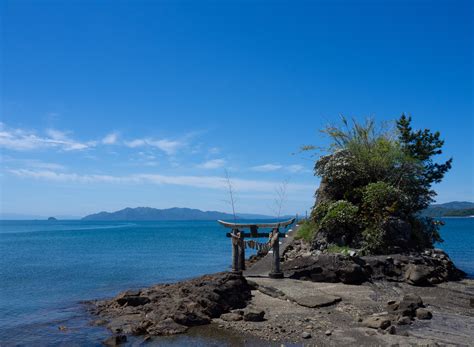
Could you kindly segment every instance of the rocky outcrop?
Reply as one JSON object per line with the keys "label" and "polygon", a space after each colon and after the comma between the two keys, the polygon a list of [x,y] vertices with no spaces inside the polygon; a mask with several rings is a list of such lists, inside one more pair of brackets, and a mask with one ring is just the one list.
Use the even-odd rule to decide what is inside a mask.
{"label": "rocky outcrop", "polygon": [[365,264],[358,258],[354,258],[333,254],[319,254],[314,255],[299,257],[286,261],[282,263],[282,268],[286,276],[293,279],[310,280],[316,282],[340,282],[348,284],[361,284],[369,279],[368,273],[364,267]]}
{"label": "rocky outcrop", "polygon": [[305,250],[299,254],[295,248],[290,248],[288,253],[283,259],[282,268],[286,275],[294,279],[310,280],[317,282],[341,282],[347,284],[360,284],[367,281],[380,280],[385,280],[399,282],[405,282],[417,286],[426,286],[463,278],[465,274],[456,268],[445,252],[438,249],[427,250],[423,253],[405,254],[396,254],[380,256],[351,256],[334,253],[310,252]]}
{"label": "rocky outcrop", "polygon": [[174,284],[165,284],[134,291],[127,291],[110,300],[92,302],[92,312],[101,318],[96,324],[104,325],[116,334],[149,335],[171,335],[185,332],[191,326],[209,324],[212,318],[216,318],[234,309],[245,307],[250,297],[250,287],[245,278],[241,275],[230,273],[219,273],[203,276],[195,279]]}
{"label": "rocky outcrop", "polygon": [[[412,322],[415,318],[420,319],[432,319],[432,313],[426,309],[420,296],[412,293],[408,293],[403,296],[401,300],[392,300],[387,303],[386,311],[380,313],[376,313],[369,316],[362,320],[362,325],[369,328],[385,330],[391,334],[395,334],[396,332],[395,324],[400,325],[407,325],[412,324]],[[390,326],[391,331],[387,330]]]}

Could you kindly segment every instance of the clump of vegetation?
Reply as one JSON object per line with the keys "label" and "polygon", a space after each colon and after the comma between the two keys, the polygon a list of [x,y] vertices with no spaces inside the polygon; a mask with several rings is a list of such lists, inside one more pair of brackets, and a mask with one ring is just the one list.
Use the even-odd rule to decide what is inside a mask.
{"label": "clump of vegetation", "polygon": [[[316,193],[316,202],[311,214],[314,248],[331,247],[353,247],[360,248],[366,253],[386,253],[397,250],[422,249],[441,241],[438,231],[439,225],[429,218],[421,218],[418,213],[428,207],[436,194],[432,188],[433,184],[441,181],[445,174],[451,168],[452,158],[442,164],[434,162],[433,157],[439,154],[444,143],[440,138],[439,132],[432,133],[429,129],[414,131],[411,127],[411,118],[402,115],[393,129],[377,128],[373,119],[361,124],[355,121],[349,123],[345,118],[341,127],[330,126],[323,130],[332,139],[328,154],[320,157],[316,162],[314,170],[316,175],[321,177],[321,184]],[[314,149],[310,145],[303,150]],[[310,238],[307,230],[305,239]]]}
{"label": "clump of vegetation", "polygon": [[349,255],[349,254],[351,250],[348,246],[340,246],[333,244],[334,245],[330,245],[327,249],[327,252],[332,253],[339,253],[345,255]]}
{"label": "clump of vegetation", "polygon": [[338,200],[328,205],[327,212],[321,220],[316,222],[318,225],[318,229],[328,235],[328,241],[332,243],[349,244],[357,235],[358,228],[357,223],[357,219],[358,207],[352,204],[351,202],[343,200]]}
{"label": "clump of vegetation", "polygon": [[313,220],[314,219],[309,219],[300,223],[296,234],[295,239],[302,239],[306,241],[307,242],[311,242],[314,236],[315,230],[316,232],[317,227]]}

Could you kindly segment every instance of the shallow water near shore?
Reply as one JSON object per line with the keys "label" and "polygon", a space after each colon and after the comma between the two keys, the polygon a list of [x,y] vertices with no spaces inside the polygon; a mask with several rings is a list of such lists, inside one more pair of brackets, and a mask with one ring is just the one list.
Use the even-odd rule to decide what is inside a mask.
{"label": "shallow water near shore", "polygon": [[[90,326],[91,318],[80,301],[109,297],[127,289],[148,286],[156,283],[173,282],[209,273],[227,270],[230,264],[231,250],[229,239],[225,237],[226,230],[213,221],[126,222],[57,221],[0,221],[0,345],[97,345],[110,334],[103,328]],[[474,218],[446,218],[441,233],[446,242],[438,246],[445,249],[458,267],[474,277],[474,258],[471,253],[474,242]],[[205,334],[198,329],[196,333],[161,340],[160,344],[170,345],[209,344],[228,345],[227,337],[219,334]],[[235,336],[232,344],[257,345],[254,341]],[[66,330],[60,330],[59,326],[65,326]]]}

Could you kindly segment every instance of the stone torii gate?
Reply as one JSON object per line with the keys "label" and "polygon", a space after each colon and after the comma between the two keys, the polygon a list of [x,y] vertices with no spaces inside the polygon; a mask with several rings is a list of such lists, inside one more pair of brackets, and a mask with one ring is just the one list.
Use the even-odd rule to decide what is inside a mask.
{"label": "stone torii gate", "polygon": [[[245,269],[245,238],[257,238],[268,237],[269,240],[268,245],[273,249],[273,256],[272,269],[268,276],[271,278],[283,278],[283,274],[280,269],[279,240],[280,237],[285,237],[285,233],[280,233],[280,228],[285,228],[294,223],[295,218],[289,220],[275,223],[251,223],[247,224],[243,223],[234,223],[217,220],[221,225],[232,230],[231,232],[226,234],[226,236],[232,238],[232,271],[240,273]],[[271,233],[262,233],[258,232],[258,228],[271,228]],[[243,229],[249,229],[250,232],[244,232]]]}

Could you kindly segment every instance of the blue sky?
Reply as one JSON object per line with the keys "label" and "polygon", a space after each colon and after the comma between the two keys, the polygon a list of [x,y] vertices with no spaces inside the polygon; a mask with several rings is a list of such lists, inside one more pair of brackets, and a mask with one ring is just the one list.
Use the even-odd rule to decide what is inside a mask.
{"label": "blue sky", "polygon": [[310,210],[319,180],[312,175],[313,159],[295,153],[304,144],[323,146],[328,142],[317,130],[337,120],[340,114],[359,119],[372,116],[381,121],[396,119],[403,111],[413,116],[415,127],[439,130],[446,141],[444,158],[454,157],[454,166],[443,183],[436,186],[439,203],[454,200],[474,200],[473,79],[473,3],[469,1],[365,1],[261,2],[239,1],[214,2],[194,1],[10,1],[1,0],[1,88],[0,92],[1,212],[43,215],[82,215],[103,210],[116,210],[127,206],[182,207],[229,211],[223,179],[224,168],[228,168],[238,197],[237,212],[273,213],[275,189],[289,179],[284,214]]}

